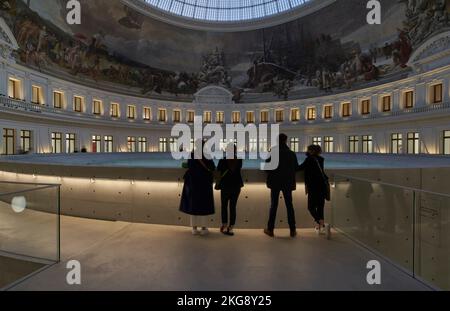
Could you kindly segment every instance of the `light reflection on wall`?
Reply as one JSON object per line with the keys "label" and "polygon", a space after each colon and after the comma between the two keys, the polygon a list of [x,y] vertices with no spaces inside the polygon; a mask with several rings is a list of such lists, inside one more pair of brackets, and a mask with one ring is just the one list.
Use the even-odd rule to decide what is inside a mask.
{"label": "light reflection on wall", "polygon": [[[95,177],[85,178],[35,175],[20,174],[7,172],[0,172],[0,180],[18,182],[61,184],[61,210],[63,215],[118,221],[134,222],[189,226],[189,217],[179,212],[179,207],[183,185],[183,179],[163,182],[159,181],[126,179],[103,179]],[[241,194],[239,205],[238,227],[258,229],[262,228],[266,225],[270,204],[270,193],[265,184],[265,180],[261,179],[253,182],[247,182]],[[294,201],[298,218],[299,227],[311,227],[311,220],[306,208],[307,204],[304,185],[300,182],[294,195]],[[216,214],[210,218],[211,226],[217,228],[220,224],[220,191],[214,191],[216,207]],[[278,219],[280,227],[287,227],[286,214],[283,202],[281,200]]]}

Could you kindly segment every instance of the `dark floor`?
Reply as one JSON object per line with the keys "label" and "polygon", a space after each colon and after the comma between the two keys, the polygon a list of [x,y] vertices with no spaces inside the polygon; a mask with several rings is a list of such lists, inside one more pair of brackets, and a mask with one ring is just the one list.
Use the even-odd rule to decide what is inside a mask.
{"label": "dark floor", "polygon": [[45,266],[42,264],[31,262],[21,260],[2,256],[0,256],[0,289],[4,288],[34,272],[35,272]]}

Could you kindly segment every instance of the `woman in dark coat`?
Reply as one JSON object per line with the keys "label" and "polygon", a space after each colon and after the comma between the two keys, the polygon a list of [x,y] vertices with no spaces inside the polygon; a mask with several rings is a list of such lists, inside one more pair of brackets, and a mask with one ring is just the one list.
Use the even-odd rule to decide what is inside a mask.
{"label": "woman in dark coat", "polygon": [[329,239],[330,236],[330,226],[324,223],[324,212],[325,202],[327,195],[327,184],[328,178],[324,172],[324,158],[320,156],[322,152],[321,147],[316,145],[308,146],[307,157],[303,163],[299,167],[299,169],[304,171],[305,175],[305,182],[306,192],[308,196],[308,208],[316,224],[316,230],[318,234],[326,234]]}
{"label": "woman in dark coat", "polygon": [[[240,195],[241,189],[244,186],[241,171],[243,164],[242,159],[237,159],[236,146],[232,144],[228,148],[234,155],[234,159],[223,159],[219,161],[218,168],[221,178],[217,186],[218,190],[221,190],[221,207],[222,225],[220,230],[224,235],[234,236],[233,228],[236,222],[236,213],[237,203]],[[228,214],[230,214],[230,218],[228,218]]]}
{"label": "woman in dark coat", "polygon": [[[191,223],[193,235],[204,235],[208,234],[208,230],[207,226],[208,220],[207,216],[215,214],[213,190],[213,173],[215,169],[214,161],[208,159],[203,155],[203,159],[194,159],[194,154],[192,154],[191,158],[188,162],[188,169],[184,177],[184,185],[180,205],[180,211],[189,215],[191,215]],[[200,226],[201,231],[197,230]]]}

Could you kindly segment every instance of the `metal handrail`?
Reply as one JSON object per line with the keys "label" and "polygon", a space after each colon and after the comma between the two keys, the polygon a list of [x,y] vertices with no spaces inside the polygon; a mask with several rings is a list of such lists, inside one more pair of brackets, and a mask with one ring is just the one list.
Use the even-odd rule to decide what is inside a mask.
{"label": "metal handrail", "polygon": [[358,177],[351,176],[340,174],[336,174],[333,176],[334,178],[339,177],[350,180],[355,180],[360,181],[377,184],[379,185],[392,187],[405,190],[424,193],[429,194],[445,197],[450,199],[450,194],[447,194],[430,191],[416,188],[398,185],[384,182],[367,179]]}

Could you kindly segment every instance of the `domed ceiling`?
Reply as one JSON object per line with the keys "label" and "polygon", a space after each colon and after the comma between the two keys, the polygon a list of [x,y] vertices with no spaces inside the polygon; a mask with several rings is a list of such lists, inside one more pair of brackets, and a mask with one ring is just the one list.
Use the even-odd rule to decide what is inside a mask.
{"label": "domed ceiling", "polygon": [[[206,31],[183,28],[157,20],[125,5],[130,0],[80,0],[82,7],[82,25],[67,25],[66,20],[66,0],[1,0],[1,15],[11,27],[20,46],[16,56],[18,62],[44,72],[99,88],[120,91],[150,98],[190,101],[198,90],[209,85],[221,85],[233,93],[237,102],[263,102],[314,97],[372,86],[408,76],[411,71],[407,64],[413,51],[428,38],[450,27],[449,13],[445,0],[382,0],[382,25],[368,25],[366,1],[356,0],[338,0],[320,10],[286,23],[257,30],[233,32]],[[252,4],[268,5],[268,0],[249,1]],[[302,1],[289,0],[293,5]],[[180,5],[194,2],[184,0]],[[218,4],[219,0],[205,2]],[[243,1],[229,1],[237,4]]]}
{"label": "domed ceiling", "polygon": [[181,16],[194,19],[220,22],[239,21],[256,19],[274,15],[291,10],[302,5],[312,0],[141,0],[157,8],[170,13]]}

